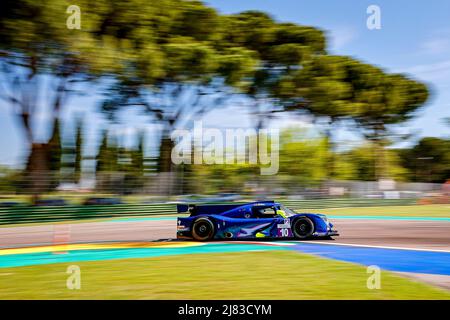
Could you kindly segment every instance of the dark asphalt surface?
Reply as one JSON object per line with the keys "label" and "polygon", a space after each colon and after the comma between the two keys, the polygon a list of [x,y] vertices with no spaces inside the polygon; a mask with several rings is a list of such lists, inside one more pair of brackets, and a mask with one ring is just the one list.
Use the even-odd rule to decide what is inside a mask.
{"label": "dark asphalt surface", "polygon": [[[0,248],[67,243],[97,242],[112,241],[156,241],[160,239],[172,239],[176,237],[176,220],[116,221],[91,222],[64,224],[55,224],[19,226],[4,228],[0,228]],[[349,244],[411,248],[417,249],[450,251],[450,222],[430,221],[408,221],[374,220],[333,219],[335,226],[341,234],[333,240],[322,240]]]}

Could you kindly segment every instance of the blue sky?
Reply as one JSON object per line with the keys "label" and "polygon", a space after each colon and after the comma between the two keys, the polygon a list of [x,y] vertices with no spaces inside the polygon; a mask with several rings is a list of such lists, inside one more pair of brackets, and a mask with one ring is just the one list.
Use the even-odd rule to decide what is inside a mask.
{"label": "blue sky", "polygon": [[[417,1],[397,0],[395,1],[333,0],[210,0],[205,2],[223,13],[234,13],[246,10],[258,10],[269,12],[276,20],[314,26],[326,31],[329,42],[329,51],[334,54],[349,55],[369,63],[377,65],[389,72],[403,72],[428,84],[432,92],[432,96],[426,106],[417,113],[417,117],[400,128],[402,132],[414,133],[418,136],[426,136],[449,137],[449,129],[442,122],[442,118],[450,116],[450,0]],[[23,133],[19,123],[5,102],[0,102],[0,164],[13,165],[21,164],[27,151],[23,146]],[[66,119],[64,129],[70,130],[71,119],[76,115],[82,113],[86,121],[85,129],[89,142],[85,150],[85,154],[92,154],[98,145],[97,132],[108,123],[95,112],[98,101],[93,93],[70,100],[63,117]],[[124,113],[121,124],[115,125],[115,131],[125,144],[132,144],[136,129],[145,129],[151,136],[158,132],[156,125],[149,125],[149,118],[133,111]],[[211,113],[203,120],[211,127],[233,127],[250,125],[251,119],[236,112],[228,110],[219,110]],[[368,30],[366,26],[367,7],[372,4],[378,5],[381,10],[381,30]],[[301,121],[286,116],[273,122],[273,126],[281,127],[289,125],[308,125]],[[338,136],[338,141],[358,141],[358,137],[343,130]],[[45,139],[47,132],[42,129],[38,139]],[[46,117],[44,110],[40,118]]]}
{"label": "blue sky", "polygon": [[[330,44],[330,53],[348,55],[381,67],[390,72],[402,72],[427,83],[432,91],[432,96],[427,104],[418,114],[416,119],[406,124],[406,130],[418,133],[422,136],[448,136],[449,130],[442,122],[441,118],[450,116],[450,0],[415,1],[399,0],[382,1],[348,0],[344,1],[332,0],[210,0],[206,2],[226,14],[255,9],[271,13],[276,20],[315,26],[326,31]],[[371,4],[379,5],[381,12],[381,30],[369,30],[366,25],[367,16],[366,9]]]}

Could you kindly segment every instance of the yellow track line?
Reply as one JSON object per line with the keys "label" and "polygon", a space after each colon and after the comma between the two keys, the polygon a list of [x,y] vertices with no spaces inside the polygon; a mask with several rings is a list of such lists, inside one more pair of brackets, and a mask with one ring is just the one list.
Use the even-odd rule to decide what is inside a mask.
{"label": "yellow track line", "polygon": [[89,244],[70,244],[56,245],[42,246],[32,247],[18,248],[0,249],[0,255],[25,254],[29,253],[50,252],[68,251],[75,250],[96,250],[115,249],[138,248],[176,248],[194,246],[204,245],[204,243],[194,242],[181,242],[177,243],[165,242],[160,243],[144,242],[126,242],[122,243],[115,243],[107,244],[109,243]]}

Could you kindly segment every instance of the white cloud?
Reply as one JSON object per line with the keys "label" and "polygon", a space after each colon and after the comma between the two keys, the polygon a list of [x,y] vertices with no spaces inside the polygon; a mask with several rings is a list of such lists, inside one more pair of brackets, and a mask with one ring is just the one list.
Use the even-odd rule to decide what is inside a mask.
{"label": "white cloud", "polygon": [[442,61],[435,63],[426,64],[418,65],[404,69],[404,71],[413,73],[426,74],[441,72],[444,70],[450,69],[450,60],[444,60],[446,61]]}
{"label": "white cloud", "polygon": [[435,55],[450,53],[450,29],[443,29],[439,30],[435,30],[429,38],[424,41],[420,44],[420,53],[424,54]]}
{"label": "white cloud", "polygon": [[450,60],[445,60],[435,63],[423,64],[401,69],[397,70],[397,72],[405,73],[409,74],[427,81],[440,82],[444,80],[450,79]]}
{"label": "white cloud", "polygon": [[434,38],[426,40],[424,43],[421,44],[422,50],[423,53],[436,55],[434,54],[441,54],[445,53],[450,50],[450,40],[446,38]]}
{"label": "white cloud", "polygon": [[331,36],[330,47],[334,50],[339,50],[341,49],[356,39],[358,35],[356,29],[349,27],[344,26],[346,27],[336,27],[331,30]]}

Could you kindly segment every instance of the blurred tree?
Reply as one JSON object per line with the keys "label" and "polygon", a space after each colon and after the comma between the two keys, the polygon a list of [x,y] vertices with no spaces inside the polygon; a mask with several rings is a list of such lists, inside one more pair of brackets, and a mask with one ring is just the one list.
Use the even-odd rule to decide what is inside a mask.
{"label": "blurred tree", "polygon": [[13,169],[9,167],[0,165],[0,192],[6,194],[17,193],[21,193],[23,189],[24,185],[23,177],[21,175],[20,171]]}
{"label": "blurred tree", "polygon": [[61,156],[61,174],[60,181],[78,183],[80,179],[81,175],[82,150],[83,146],[82,123],[81,118],[77,118],[75,121],[75,130],[60,130],[64,133],[62,141]]}
{"label": "blurred tree", "polygon": [[30,152],[29,159],[33,159],[35,161],[28,161],[25,170],[29,176],[23,178],[23,187],[32,193],[32,202],[36,201],[40,193],[52,190],[54,188],[59,184],[59,172],[62,162],[62,152],[59,120],[55,119],[53,128],[50,140],[45,144],[38,143],[33,145]]}
{"label": "blurred tree", "polygon": [[360,105],[354,119],[366,139],[373,142],[376,149],[377,158],[376,171],[376,178],[387,177],[387,172],[386,168],[387,162],[385,148],[389,143],[389,138],[392,134],[390,130],[393,125],[409,120],[413,117],[418,108],[422,107],[428,98],[428,89],[424,84],[417,82],[399,74],[384,74],[380,69],[367,65],[361,64],[352,70],[351,82],[355,91],[356,103]]}
{"label": "blurred tree", "polygon": [[82,120],[78,120],[76,125],[75,144],[75,149],[74,170],[74,179],[75,183],[79,183],[80,182],[81,174],[81,169],[83,146]]}
{"label": "blurred tree", "polygon": [[96,181],[98,189],[110,192],[114,192],[120,187],[115,184],[115,175],[119,170],[119,161],[120,149],[114,136],[109,137],[107,129],[102,132],[102,139],[96,158]]}
{"label": "blurred tree", "polygon": [[440,183],[444,182],[450,178],[450,141],[448,140],[431,137],[424,137],[415,146],[410,149],[399,149],[398,151],[402,161],[403,166],[410,171],[410,180],[420,182],[431,182]]}
{"label": "blurred tree", "polygon": [[[100,74],[117,72],[123,59],[128,59],[124,54],[118,55],[119,41],[113,40],[102,32],[102,14],[110,5],[108,1],[99,0],[94,4],[82,0],[77,3],[83,10],[81,30],[67,28],[65,21],[68,4],[65,0],[42,1],[36,2],[24,0],[5,0],[0,13],[0,72],[3,77],[0,89],[0,98],[6,101],[17,114],[23,126],[30,151],[26,164],[28,179],[35,196],[51,187],[50,179],[46,179],[42,173],[59,168],[55,159],[61,147],[57,129],[59,116],[68,99],[80,88],[79,82],[91,81]],[[48,112],[49,117],[45,117],[45,126],[52,134],[46,143],[35,142],[42,139],[36,136],[35,128],[36,116],[39,104],[43,105]]]}
{"label": "blurred tree", "polygon": [[107,171],[108,169],[108,163],[111,159],[108,156],[108,138],[107,131],[103,131],[102,137],[102,141],[98,150],[98,153],[96,159],[96,172]]}
{"label": "blurred tree", "polygon": [[60,127],[60,123],[58,119],[56,119],[54,125],[52,134],[48,144],[50,145],[48,146],[50,151],[49,156],[49,169],[52,171],[57,172],[60,170],[61,166],[61,146]]}
{"label": "blurred tree", "polygon": [[275,88],[275,93],[281,100],[286,111],[302,112],[306,110],[316,117],[325,118],[328,123],[327,135],[332,142],[333,124],[340,120],[355,124],[358,131],[366,139],[373,142],[377,152],[376,173],[377,178],[386,176],[386,158],[384,152],[385,147],[389,144],[390,130],[393,125],[409,120],[413,117],[416,110],[424,105],[428,97],[428,91],[425,85],[400,74],[387,74],[379,68],[356,60],[349,57],[333,56],[317,56],[308,61],[303,68],[281,79]]}
{"label": "blurred tree", "polygon": [[185,189],[185,193],[210,194],[216,194],[220,192],[242,193],[245,189],[246,184],[254,181],[255,177],[255,165],[243,163],[242,164],[237,163],[233,164],[224,164],[202,165],[190,165],[191,175],[190,174],[191,179],[186,182],[191,184]]}
{"label": "blurred tree", "polygon": [[446,125],[450,127],[450,117],[446,117],[442,119],[442,122]]}
{"label": "blurred tree", "polygon": [[[81,82],[92,83],[103,75],[105,84],[111,85],[101,109],[113,117],[117,110],[131,106],[139,106],[161,124],[162,132],[160,140],[158,170],[164,172],[172,172],[171,152],[173,144],[170,135],[173,129],[186,124],[212,109],[225,105],[227,100],[234,97],[233,93],[242,93],[251,100],[251,113],[256,116],[255,127],[262,128],[278,112],[295,110],[326,119],[332,124],[341,119],[352,119],[365,137],[379,146],[377,177],[383,176],[385,159],[383,150],[389,135],[389,126],[408,120],[426,100],[428,94],[425,86],[401,75],[387,75],[380,69],[347,57],[327,55],[325,34],[316,28],[288,23],[278,23],[265,13],[253,11],[230,15],[222,15],[198,1],[168,0],[155,1],[133,0],[107,1],[78,1],[82,14],[81,30],[69,30],[62,21],[68,4],[63,0],[33,2],[25,0],[6,0],[6,10],[0,11],[0,56],[1,72],[5,79],[0,96],[8,102],[21,118],[31,150],[27,168],[35,173],[51,169],[51,154],[59,138],[52,137],[45,143],[37,144],[33,124],[44,80],[50,81],[52,99],[44,101],[52,116],[47,128],[56,128],[57,119],[68,98],[73,95]],[[108,161],[101,156],[97,168],[106,170]],[[99,155],[108,153],[107,148],[99,150]],[[330,126],[327,144],[334,129]],[[46,189],[42,184],[34,190]],[[323,157],[331,157],[329,151]]]}
{"label": "blurred tree", "polygon": [[326,139],[322,137],[308,137],[307,132],[296,129],[289,129],[282,132],[280,140],[280,165],[279,174],[289,177],[288,182],[295,185],[299,185],[303,187],[320,185],[327,178],[327,166],[328,152]]}
{"label": "blurred tree", "polygon": [[[325,53],[325,38],[322,31],[315,28],[288,23],[277,23],[266,13],[255,11],[249,11],[241,13],[219,17],[218,31],[212,44],[218,55],[218,68],[219,76],[224,78],[223,83],[245,94],[245,104],[254,118],[254,128],[259,129],[265,127],[276,112],[282,111],[272,92],[274,86],[283,76],[301,68],[303,63],[309,59],[312,55]],[[257,170],[256,166],[251,166],[250,170]]]}
{"label": "blurred tree", "polygon": [[[246,76],[254,72],[256,64],[256,54],[248,49],[221,45],[220,31],[222,20],[214,10],[197,1],[178,1],[174,0],[145,4],[152,7],[155,13],[151,15],[140,16],[140,24],[124,34],[118,34],[115,26],[119,24],[115,16],[109,21],[109,28],[116,37],[125,36],[133,50],[134,55],[124,72],[117,74],[115,81],[111,88],[109,96],[103,103],[103,110],[113,116],[117,110],[131,106],[140,106],[162,125],[162,132],[160,140],[158,168],[160,172],[170,172],[174,170],[171,158],[173,143],[169,134],[178,126],[185,126],[210,110],[224,105],[224,101],[232,97],[230,86],[239,89],[247,87]],[[127,16],[126,9],[120,16]],[[150,24],[154,29],[147,28]],[[137,18],[130,16],[133,21]]]}
{"label": "blurred tree", "polygon": [[137,136],[137,140],[138,142],[136,150],[130,151],[131,155],[131,166],[130,170],[133,178],[133,189],[139,192],[141,191],[143,186],[144,166],[144,136],[143,132],[139,132]]}
{"label": "blurred tree", "polygon": [[[339,153],[335,155],[335,166],[340,166],[335,168],[334,178],[340,180],[353,180],[374,181],[378,179],[376,172],[376,166],[378,154],[377,146],[372,141],[365,144],[354,148],[349,151]],[[402,167],[400,158],[394,150],[389,149],[385,151],[386,164],[385,165],[386,174],[393,179],[403,181],[407,179],[407,171]],[[347,171],[341,172],[342,168]]]}
{"label": "blurred tree", "polygon": [[303,188],[320,186],[326,176],[327,150],[324,137],[312,137],[308,136],[307,132],[296,128],[291,128],[283,131],[280,138],[279,169],[276,180],[272,177],[268,180],[260,179],[259,174],[258,166],[246,163],[226,164],[200,165],[191,165],[193,181],[190,191],[194,193],[241,192],[246,189],[246,184],[253,184],[259,187],[265,187],[265,182],[269,182],[267,186],[271,191],[278,187],[284,187],[291,190],[299,187]]}
{"label": "blurred tree", "polygon": [[279,82],[288,77],[303,67],[313,56],[325,54],[326,39],[323,32],[316,28],[288,23],[277,23],[270,16],[263,12],[253,11],[248,11],[242,13],[226,16],[224,18],[221,46],[242,47],[257,53],[258,60],[258,66],[252,77],[247,78],[248,85],[244,91],[251,99],[250,111],[255,118],[255,128],[260,129],[267,125],[266,121],[270,120],[276,112],[281,112],[278,96],[273,93]]}
{"label": "blurred tree", "polygon": [[274,94],[280,99],[285,111],[303,114],[307,113],[314,116],[314,120],[324,128],[327,149],[329,150],[327,162],[327,179],[334,175],[333,170],[337,168],[334,164],[333,152],[334,154],[333,134],[337,128],[339,121],[350,119],[356,114],[357,110],[353,100],[353,91],[348,79],[347,67],[354,62],[351,58],[342,56],[322,55],[317,55],[312,57],[306,62],[301,70],[297,70],[281,78],[274,88]]}
{"label": "blurred tree", "polygon": [[355,164],[355,159],[351,157],[348,153],[342,152],[337,153],[333,154],[333,164],[332,175],[327,177],[337,180],[358,180],[358,167],[356,163]]}
{"label": "blurred tree", "polygon": [[144,171],[144,137],[143,133],[139,133],[137,139],[138,140],[137,149],[132,151],[132,167],[134,171],[135,171],[137,175],[142,176]]}

